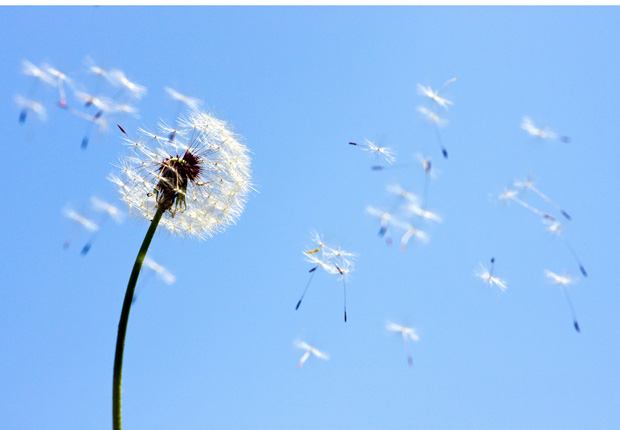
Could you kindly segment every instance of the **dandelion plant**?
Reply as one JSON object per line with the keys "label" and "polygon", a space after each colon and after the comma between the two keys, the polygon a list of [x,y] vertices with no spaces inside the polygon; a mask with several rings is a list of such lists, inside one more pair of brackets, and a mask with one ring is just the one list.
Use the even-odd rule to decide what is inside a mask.
{"label": "dandelion plant", "polygon": [[126,132],[119,126],[132,150],[134,155],[120,159],[122,174],[110,176],[110,180],[117,184],[122,198],[128,205],[131,213],[149,219],[151,223],[138,254],[131,273],[123,304],[118,330],[114,367],[113,386],[113,429],[121,430],[121,389],[123,350],[129,314],[138,277],[152,239],[160,223],[174,235],[205,239],[233,224],[243,211],[246,198],[252,188],[250,180],[250,159],[247,148],[237,140],[237,136],[228,128],[225,122],[198,110],[193,110],[187,119],[180,120],[175,140],[168,139],[169,132],[165,130],[159,135],[143,131],[144,137],[139,140],[130,139]]}

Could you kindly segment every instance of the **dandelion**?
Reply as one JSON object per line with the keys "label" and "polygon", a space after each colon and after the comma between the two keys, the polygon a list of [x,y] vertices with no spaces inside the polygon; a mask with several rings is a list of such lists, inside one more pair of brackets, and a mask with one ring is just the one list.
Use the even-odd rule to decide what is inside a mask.
{"label": "dandelion", "polygon": [[550,204],[560,211],[565,218],[569,220],[571,219],[570,215],[564,210],[556,203],[534,186],[533,179],[529,177],[522,181],[520,180],[516,180],[512,183],[515,187],[525,191],[526,190],[530,190],[539,196],[548,203]]}
{"label": "dandelion", "polygon": [[305,352],[302,356],[297,366],[300,370],[301,369],[306,360],[310,357],[311,354],[315,356],[324,360],[328,360],[330,358],[326,354],[320,351],[314,347],[300,340],[296,340],[294,343],[295,347],[305,350]]}
{"label": "dandelion", "polygon": [[388,321],[386,324],[386,328],[388,331],[400,333],[402,336],[407,357],[409,366],[413,366],[413,361],[412,356],[410,351],[409,340],[414,341],[418,341],[419,337],[415,330],[412,328],[404,326],[394,323]]}
{"label": "dandelion", "polygon": [[567,247],[567,248],[576,261],[583,276],[586,277],[588,276],[585,268],[575,251],[565,236],[563,231],[564,225],[558,221],[554,220],[552,221],[543,221],[546,225],[546,230],[550,233],[559,237],[563,240]]}
{"label": "dandelion", "polygon": [[113,422],[115,430],[121,428],[121,383],[123,351],[128,319],[136,285],[148,248],[157,228],[160,223],[175,235],[205,239],[233,224],[242,212],[246,198],[252,188],[250,180],[250,159],[247,148],[238,141],[236,135],[228,128],[226,123],[200,111],[193,111],[187,119],[181,120],[179,138],[172,142],[151,133],[144,132],[149,142],[129,139],[126,132],[119,126],[132,150],[134,155],[120,160],[122,172],[120,176],[114,175],[109,179],[117,185],[123,200],[128,204],[131,213],[149,219],[151,223],[135,262],[129,281],[119,324],[114,367],[113,390]]}
{"label": "dandelion", "polygon": [[568,302],[573,320],[573,325],[576,331],[580,333],[580,327],[578,323],[574,307],[568,293],[566,286],[577,282],[577,279],[567,276],[562,276],[548,270],[545,270],[544,273],[547,278],[554,284],[559,285],[562,289]]}
{"label": "dandelion", "polygon": [[19,123],[24,123],[26,119],[29,112],[34,112],[41,121],[45,121],[47,117],[46,110],[40,103],[22,96],[20,95],[15,95],[14,99],[20,110]]}
{"label": "dandelion", "polygon": [[[393,150],[389,147],[375,145],[374,143],[367,139],[364,139],[364,143],[359,144],[354,142],[349,142],[350,145],[359,146],[364,150],[370,153],[375,159],[379,160],[379,162],[384,161],[390,164],[394,162],[396,158],[393,154]],[[380,170],[376,169],[373,167],[374,170]]]}
{"label": "dandelion", "polygon": [[570,142],[570,138],[566,136],[560,136],[555,132],[547,127],[541,128],[537,127],[529,117],[523,116],[521,124],[521,128],[527,132],[530,136],[538,138],[545,140],[555,140],[559,138],[566,143]]}
{"label": "dandelion", "polygon": [[506,291],[507,287],[505,281],[497,277],[493,277],[493,272],[494,268],[495,258],[491,258],[491,266],[490,270],[485,267],[481,262],[479,268],[476,272],[475,275],[481,279],[490,286],[496,285],[502,292]]}
{"label": "dandelion", "polygon": [[343,282],[344,298],[344,321],[347,322],[346,299],[346,282],[354,268],[353,260],[357,257],[355,254],[346,251],[339,247],[336,248],[326,245],[321,236],[315,232],[312,239],[317,246],[315,249],[303,251],[304,258],[314,266],[309,271],[311,275],[295,308],[298,310],[316,271],[319,267],[329,274],[337,276]]}

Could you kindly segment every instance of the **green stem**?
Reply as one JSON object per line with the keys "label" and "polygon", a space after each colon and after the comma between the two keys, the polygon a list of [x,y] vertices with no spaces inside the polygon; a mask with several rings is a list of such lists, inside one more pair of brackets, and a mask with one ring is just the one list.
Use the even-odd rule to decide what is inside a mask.
{"label": "green stem", "polygon": [[113,430],[121,430],[121,392],[122,366],[125,338],[129,314],[139,274],[152,239],[163,214],[164,210],[158,208],[152,220],[137,257],[132,270],[125,296],[118,328],[114,366],[113,385]]}

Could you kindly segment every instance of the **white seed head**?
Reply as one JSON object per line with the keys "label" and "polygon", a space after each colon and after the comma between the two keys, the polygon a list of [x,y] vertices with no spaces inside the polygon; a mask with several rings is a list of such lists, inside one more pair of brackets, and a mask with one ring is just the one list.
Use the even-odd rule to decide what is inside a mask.
{"label": "white seed head", "polygon": [[550,271],[551,270],[544,270],[545,275],[552,283],[564,286],[578,282],[577,281],[577,279],[569,276],[563,276]]}
{"label": "white seed head", "polygon": [[128,204],[131,213],[151,219],[160,206],[166,213],[160,222],[173,234],[181,236],[191,236],[202,239],[224,230],[228,225],[233,224],[242,213],[247,196],[252,189],[249,150],[237,140],[237,136],[230,130],[225,122],[201,111],[192,111],[187,119],[180,120],[175,140],[165,134],[161,136],[146,132],[144,140],[127,140],[133,155],[120,160],[121,175],[112,175],[109,179],[117,185],[123,200]]}

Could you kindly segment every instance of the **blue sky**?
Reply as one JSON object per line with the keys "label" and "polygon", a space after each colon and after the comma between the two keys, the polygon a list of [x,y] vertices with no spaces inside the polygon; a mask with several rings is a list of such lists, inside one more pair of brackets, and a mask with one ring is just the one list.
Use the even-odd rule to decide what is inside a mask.
{"label": "blue sky", "polygon": [[[231,124],[251,150],[255,188],[238,223],[206,242],[177,239],[162,230],[155,238],[148,254],[178,277],[173,286],[147,275],[130,317],[123,373],[123,420],[125,428],[242,429],[248,428],[613,429],[620,423],[618,221],[620,59],[617,55],[619,8],[431,7],[386,8],[216,7],[191,8],[133,7],[3,7],[0,15],[1,121],[3,149],[0,272],[4,281],[0,293],[0,413],[3,429],[110,429],[112,369],[117,324],[128,277],[148,223],[134,218],[119,225],[104,223],[87,257],[78,252],[90,236],[62,215],[68,205],[97,220],[89,199],[94,195],[125,209],[107,178],[126,151],[116,122],[134,137],[140,127],[155,130],[159,120],[173,121],[177,107],[163,90],[165,86],[204,100],[205,108]],[[137,105],[140,117],[116,116],[104,133],[93,132],[87,150],[79,148],[87,122],[56,106],[58,91],[40,83],[33,97],[47,108],[47,122],[30,115],[22,125],[14,96],[28,93],[33,80],[21,73],[22,61],[51,64],[91,91],[97,83],[83,63],[88,55],[104,69],[120,69],[149,92]],[[429,155],[437,175],[428,185],[427,207],[443,217],[441,225],[414,220],[431,237],[427,244],[411,242],[405,253],[398,250],[399,232],[390,248],[378,234],[379,222],[366,213],[367,204],[389,209],[395,202],[385,187],[396,183],[422,196],[425,174],[415,163],[415,153]],[[589,272],[584,279],[563,239],[548,235],[540,217],[514,203],[502,205],[496,197],[516,179],[522,179],[533,173],[538,187],[570,213],[564,235]],[[299,310],[293,310],[310,274],[301,252],[310,248],[310,231],[323,233],[327,242],[359,254],[347,290],[348,323],[342,321],[342,284],[325,273],[317,273]],[[442,159],[433,130],[415,109],[430,103],[416,92],[417,83],[437,88],[455,76],[441,94],[455,103],[444,113],[449,122],[440,132],[450,158]],[[347,143],[366,139],[393,148],[401,168],[371,171],[372,157]],[[568,288],[582,331],[573,331],[569,306],[561,290],[544,279],[545,268],[580,279]],[[385,331],[386,320],[414,326],[421,339],[410,346],[415,365],[409,368],[399,335]],[[524,115],[571,138],[570,143],[532,138],[519,126]],[[495,256],[495,275],[507,281],[505,293],[473,276],[480,263],[486,264]],[[292,345],[299,338],[330,354],[328,362],[311,357],[300,371],[296,365],[303,352]],[[529,191],[522,199],[560,219],[556,210]],[[115,90],[103,83],[99,91],[110,96]],[[79,107],[70,90],[66,103]]]}

